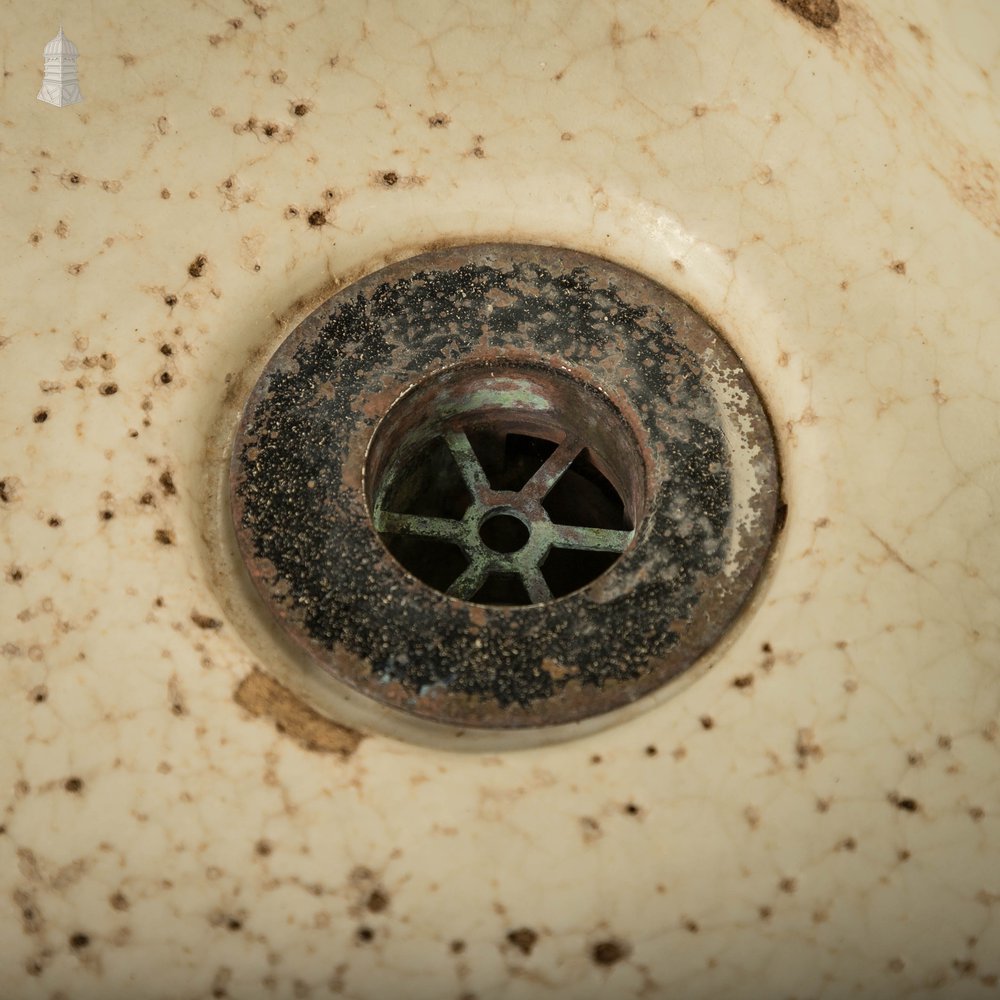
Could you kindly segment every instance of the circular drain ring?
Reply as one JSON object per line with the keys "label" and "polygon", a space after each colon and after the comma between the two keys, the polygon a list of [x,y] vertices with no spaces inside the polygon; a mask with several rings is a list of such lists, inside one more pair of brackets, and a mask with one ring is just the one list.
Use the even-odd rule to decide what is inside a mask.
{"label": "circular drain ring", "polygon": [[[279,347],[250,395],[235,441],[231,469],[231,502],[238,543],[254,586],[287,634],[314,660],[354,688],[385,704],[424,718],[463,727],[514,728],[569,723],[620,707],[656,689],[692,665],[726,630],[748,598],[772,544],[779,499],[778,469],[770,423],[749,377],[730,347],[698,315],[659,284],[590,255],[543,247],[486,245],[435,252],[392,265],[339,292],[304,321]],[[406,572],[387,552],[371,525],[362,472],[375,429],[394,402],[432,373],[463,365],[548,365],[607,397],[630,422],[645,464],[645,514],[629,550],[596,582],[557,601],[512,608],[475,605],[435,591]]]}

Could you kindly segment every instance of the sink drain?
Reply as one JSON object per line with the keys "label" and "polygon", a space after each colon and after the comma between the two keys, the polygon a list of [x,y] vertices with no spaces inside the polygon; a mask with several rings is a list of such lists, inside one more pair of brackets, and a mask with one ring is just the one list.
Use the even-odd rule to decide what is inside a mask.
{"label": "sink drain", "polygon": [[230,498],[238,543],[254,586],[287,635],[311,658],[361,692],[414,715],[459,726],[523,727],[559,724],[606,712],[654,690],[689,667],[719,638],[745,604],[771,546],[778,506],[778,471],[770,425],[752,382],[732,350],[698,315],[659,284],[589,255],[541,247],[477,246],[432,253],[383,269],[335,295],[294,330],[270,360],[246,405],[233,448]]}

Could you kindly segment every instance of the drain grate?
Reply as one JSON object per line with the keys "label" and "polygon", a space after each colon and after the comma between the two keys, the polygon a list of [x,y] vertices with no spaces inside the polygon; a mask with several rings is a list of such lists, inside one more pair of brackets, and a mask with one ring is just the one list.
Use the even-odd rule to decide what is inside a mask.
{"label": "drain grate", "polygon": [[770,551],[779,509],[778,469],[770,423],[751,380],[731,348],[701,317],[661,286],[633,272],[587,255],[552,248],[488,245],[434,252],[385,268],[338,293],[303,322],[278,349],[249,397],[234,443],[230,492],[236,536],[251,580],[269,612],[302,653],[365,695],[408,713],[452,725],[515,728],[559,724],[603,713],[649,693],[691,667],[720,637],[745,605]]}
{"label": "drain grate", "polygon": [[[579,590],[607,570],[632,543],[643,473],[639,450],[624,419],[604,397],[554,369],[496,364],[488,367],[472,365],[436,375],[403,397],[385,416],[373,439],[367,478],[373,479],[372,523],[390,552],[413,575],[451,596],[482,604],[519,605],[547,602]],[[599,428],[596,441],[585,442],[576,428]],[[626,515],[624,493],[632,516]]]}

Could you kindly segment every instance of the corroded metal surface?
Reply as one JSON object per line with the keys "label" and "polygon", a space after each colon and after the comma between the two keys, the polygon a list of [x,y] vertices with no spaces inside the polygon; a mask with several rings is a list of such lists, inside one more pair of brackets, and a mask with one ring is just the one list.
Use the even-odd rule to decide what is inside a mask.
{"label": "corroded metal surface", "polygon": [[[289,637],[307,654],[348,684],[381,702],[425,718],[461,726],[526,727],[569,722],[610,710],[651,692],[692,665],[723,633],[745,604],[772,544],[779,501],[778,469],[769,421],[749,377],[728,345],[690,308],[652,280],[588,255],[550,248],[489,245],[438,251],[385,268],[335,295],[292,333],[272,358],[246,404],[232,453],[231,496],[236,535],[253,584]],[[551,602],[538,584],[526,606],[488,606],[462,599],[475,594],[470,581],[445,594],[408,573],[382,542],[395,512],[378,502],[405,439],[382,434],[380,423],[396,404],[456,374],[492,372],[497,379],[551,372],[611,407],[621,424],[604,419],[573,429],[568,418],[591,410],[557,403],[541,413],[559,432],[537,431],[538,408],[523,407],[524,431],[555,442],[555,458],[542,479],[565,467],[559,441],[586,440],[629,510],[628,537],[605,537],[622,556],[592,583]],[[474,496],[489,499],[489,485],[477,480],[477,463],[467,456],[462,468]],[[527,520],[532,490],[521,501],[508,493],[510,512]],[[501,410],[509,428],[518,425],[518,401],[510,396]],[[459,430],[437,427],[459,454],[465,449]],[[424,408],[415,407],[408,426],[418,428]]]}

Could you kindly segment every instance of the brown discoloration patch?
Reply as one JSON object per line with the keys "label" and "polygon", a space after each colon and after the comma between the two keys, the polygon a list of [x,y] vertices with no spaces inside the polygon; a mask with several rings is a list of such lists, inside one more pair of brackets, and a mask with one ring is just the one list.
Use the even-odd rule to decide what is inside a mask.
{"label": "brown discoloration patch", "polygon": [[506,936],[506,941],[516,948],[524,955],[529,956],[538,940],[538,933],[528,927],[524,927],[510,931]]}
{"label": "brown discoloration patch", "polygon": [[631,952],[631,947],[625,942],[615,938],[612,938],[598,942],[591,946],[590,951],[591,958],[595,964],[603,966],[611,966],[628,957]]}
{"label": "brown discoloration patch", "polygon": [[221,628],[224,623],[220,620],[200,613],[196,611],[192,611],[190,616],[193,623],[201,629],[212,630],[217,630]]}
{"label": "brown discoloration patch", "polygon": [[13,894],[14,901],[21,913],[22,928],[25,934],[31,935],[36,934],[41,930],[44,924],[43,918],[33,895],[25,890],[17,889]]}
{"label": "brown discoloration patch", "polygon": [[830,29],[840,20],[840,10],[838,0],[778,0],[778,2],[785,6],[794,13],[819,29]]}
{"label": "brown discoloration patch", "polygon": [[272,719],[278,731],[291,737],[305,749],[321,753],[335,753],[344,758],[350,757],[363,740],[362,734],[329,720],[305,704],[288,689],[261,671],[256,669],[240,683],[234,694],[234,702],[254,716]]}
{"label": "brown discoloration patch", "polygon": [[368,894],[365,905],[369,912],[374,913],[379,913],[383,912],[388,908],[390,901],[389,897],[385,890],[379,887],[377,887]]}
{"label": "brown discoloration patch", "polygon": [[393,170],[381,172],[371,174],[371,186],[385,188],[398,188],[402,189],[423,186],[428,178],[415,174],[403,176]]}
{"label": "brown discoloration patch", "polygon": [[612,48],[616,49],[620,49],[624,44],[625,37],[624,32],[624,28],[620,21],[615,20],[610,27],[609,38]]}

